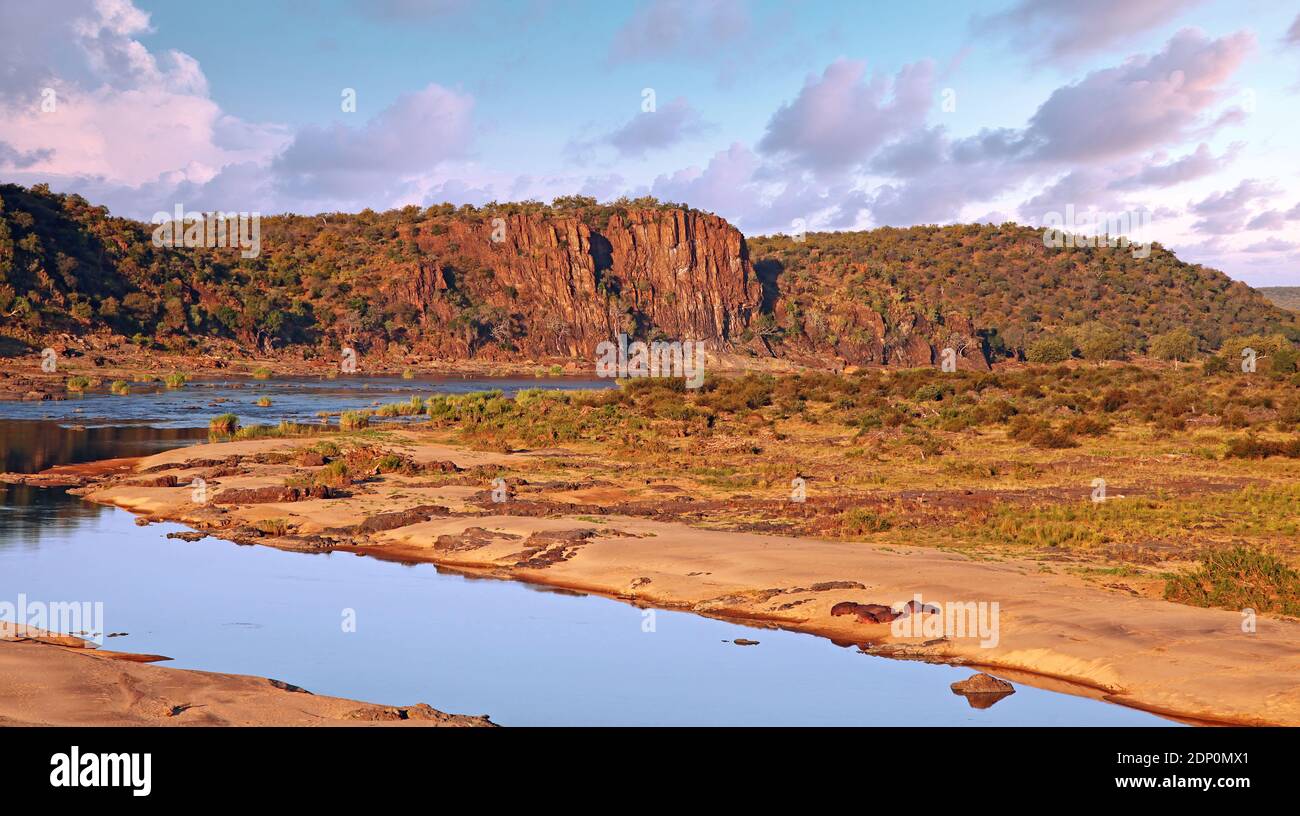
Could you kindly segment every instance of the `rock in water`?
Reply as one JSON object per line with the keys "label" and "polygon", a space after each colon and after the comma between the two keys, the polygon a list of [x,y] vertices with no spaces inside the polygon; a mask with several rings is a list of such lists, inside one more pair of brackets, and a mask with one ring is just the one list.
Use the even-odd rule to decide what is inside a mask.
{"label": "rock in water", "polygon": [[983,673],[978,673],[963,681],[951,684],[952,693],[965,696],[971,707],[979,709],[987,709],[1000,700],[1014,693],[1014,686],[1008,682]]}

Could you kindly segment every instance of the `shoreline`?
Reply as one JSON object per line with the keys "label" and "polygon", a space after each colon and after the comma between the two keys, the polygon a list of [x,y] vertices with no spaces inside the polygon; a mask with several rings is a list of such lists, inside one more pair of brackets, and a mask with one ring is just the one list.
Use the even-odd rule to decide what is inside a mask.
{"label": "shoreline", "polygon": [[[407,370],[417,378],[461,377],[466,378],[508,378],[535,379],[540,385],[559,378],[597,378],[595,359],[561,357],[532,360],[444,359],[418,355],[379,355],[365,358],[353,373],[342,373],[338,360],[324,356],[308,358],[297,352],[252,359],[234,352],[217,354],[200,352],[148,352],[138,349],[97,350],[92,347],[77,349],[75,356],[60,357],[57,372],[42,371],[39,349],[7,362],[26,361],[26,366],[8,365],[0,374],[0,401],[29,401],[58,400],[86,393],[108,393],[108,385],[119,378],[133,385],[158,383],[170,372],[184,372],[192,383],[224,379],[260,380],[259,370],[273,378],[306,377],[345,382],[351,378],[382,377],[402,377]],[[803,370],[807,367],[787,360],[710,352],[706,354],[707,371],[735,375],[752,371],[775,373]],[[78,375],[99,383],[81,391],[68,391],[67,380]]]}
{"label": "shoreline", "polygon": [[[803,632],[879,655],[1022,674],[1022,681],[1045,689],[1069,683],[1068,691],[1188,722],[1230,725],[1300,725],[1300,621],[1261,617],[1258,633],[1242,635],[1238,613],[1121,595],[1035,570],[1033,563],[1011,559],[989,563],[926,547],[888,548],[802,537],[713,530],[674,522],[610,514],[594,519],[561,515],[495,514],[474,504],[475,487],[463,484],[430,487],[410,478],[385,477],[348,497],[208,507],[190,503],[186,488],[129,484],[119,475],[75,491],[91,501],[118,506],[154,521],[179,522],[211,536],[291,550],[345,551],[610,597],[633,605],[691,612],[747,624]],[[830,614],[837,602],[899,604],[919,592],[926,603],[987,597],[1001,603],[1003,627],[999,643],[988,649],[961,637],[932,640],[892,637],[889,626]],[[182,484],[202,470],[186,463],[239,455],[249,459],[303,447],[315,440],[267,439],[199,445],[142,458],[135,473],[174,474]],[[489,453],[431,441],[410,430],[400,430],[405,450],[419,462],[454,462],[459,468],[518,467],[549,453]],[[444,511],[375,532],[356,533],[355,525],[397,509],[393,491],[405,496],[405,504],[440,505]],[[265,487],[283,482],[284,467],[249,467],[219,479],[220,489]],[[296,530],[290,537],[249,533],[252,521],[286,518]]]}
{"label": "shoreline", "polygon": [[[495,727],[487,716],[448,714],[425,704],[390,706],[316,694],[286,682],[258,676],[203,671],[153,665],[170,657],[103,650],[80,638],[21,629],[0,620],[0,689],[0,726],[185,727],[250,726],[314,726],[337,727],[368,726]],[[31,683],[32,676],[41,678],[40,684]]]}

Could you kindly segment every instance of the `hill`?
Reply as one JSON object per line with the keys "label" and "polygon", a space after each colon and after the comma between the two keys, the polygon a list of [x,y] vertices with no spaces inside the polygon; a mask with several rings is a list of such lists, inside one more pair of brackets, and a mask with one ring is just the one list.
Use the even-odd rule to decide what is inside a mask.
{"label": "hill", "polygon": [[643,339],[701,339],[719,351],[816,363],[932,365],[944,347],[957,349],[959,367],[983,369],[990,358],[1022,353],[1036,338],[1104,325],[1128,351],[1142,352],[1153,335],[1185,326],[1205,351],[1238,334],[1281,333],[1300,339],[1299,318],[1214,270],[1184,263],[1157,245],[1146,261],[1114,249],[1044,249],[1038,231],[1016,225],[927,227],[750,239],[716,215],[647,198],[602,204],[588,198],[457,207],[448,204],[377,212],[260,218],[260,253],[246,259],[237,248],[172,248],[153,241],[154,225],[117,217],[76,195],[53,194],[44,186],[0,186],[0,335],[31,350],[55,336],[124,338],[144,347],[187,352],[221,337],[253,353],[273,354],[290,348],[333,356],[345,344],[369,354],[423,354],[442,359],[529,360],[591,358],[597,344],[620,333]]}
{"label": "hill", "polygon": [[1113,248],[1045,248],[1040,229],[1013,224],[883,228],[865,232],[810,233],[801,241],[785,236],[753,238],[748,242],[760,276],[769,281],[777,319],[800,344],[815,347],[854,329],[863,304],[880,313],[894,304],[921,304],[929,311],[961,312],[984,329],[992,354],[1019,352],[1043,336],[1071,335],[1101,327],[1117,334],[1123,351],[1144,352],[1152,337],[1182,328],[1193,334],[1203,352],[1218,348],[1227,338],[1244,335],[1286,333],[1292,341],[1300,339],[1300,322],[1254,290],[1214,269],[1181,261],[1157,243],[1145,259],[1134,258],[1129,250]]}
{"label": "hill", "polygon": [[1300,287],[1260,287],[1259,291],[1273,303],[1281,308],[1300,313]]}

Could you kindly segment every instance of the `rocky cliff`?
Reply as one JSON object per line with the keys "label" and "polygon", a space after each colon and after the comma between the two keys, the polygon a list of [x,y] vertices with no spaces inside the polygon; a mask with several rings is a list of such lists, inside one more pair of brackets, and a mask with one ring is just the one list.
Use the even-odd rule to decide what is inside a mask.
{"label": "rocky cliff", "polygon": [[[437,353],[459,355],[591,358],[597,345],[622,333],[647,339],[704,340],[711,351],[768,356],[797,356],[810,365],[938,365],[944,348],[953,348],[960,368],[988,369],[978,334],[970,320],[954,314],[933,320],[901,303],[881,313],[863,304],[847,303],[832,316],[840,330],[804,343],[767,328],[784,324],[788,306],[755,273],[744,237],[726,221],[711,214],[675,209],[632,209],[614,214],[601,226],[592,226],[580,215],[517,213],[503,217],[410,225],[400,231],[419,251],[412,274],[389,276],[386,296],[415,307],[420,314],[422,343],[432,345]],[[464,321],[466,303],[473,304],[475,319]]]}
{"label": "rocky cliff", "polygon": [[625,333],[630,339],[700,341],[714,354],[787,359],[816,366],[873,365],[925,366],[937,364],[946,347],[955,348],[961,368],[986,367],[979,334],[969,319],[913,303],[884,286],[869,297],[830,281],[810,295],[799,274],[783,275],[780,263],[751,264],[747,242],[741,233],[717,215],[646,199],[601,205],[583,198],[457,208],[450,205],[350,214],[263,217],[257,257],[242,257],[238,248],[180,248],[154,245],[150,225],[115,217],[77,196],[0,184],[0,339],[24,352],[61,338],[94,336],[96,348],[127,339],[145,349],[196,350],[219,338],[236,341],[247,352],[267,354],[296,349],[309,357],[336,357],[343,346],[398,361],[409,358],[592,363],[597,345]]}
{"label": "rocky cliff", "polygon": [[[411,274],[394,274],[386,282],[387,296],[417,309],[423,337],[443,351],[465,354],[521,354],[528,357],[591,357],[597,344],[619,334],[679,340],[705,340],[711,349],[733,350],[760,305],[761,292],[740,233],[720,218],[691,210],[632,210],[614,215],[597,230],[577,216],[518,213],[503,217],[410,225],[401,231],[419,250]],[[468,307],[475,315],[461,320]],[[443,326],[454,329],[439,338]]]}

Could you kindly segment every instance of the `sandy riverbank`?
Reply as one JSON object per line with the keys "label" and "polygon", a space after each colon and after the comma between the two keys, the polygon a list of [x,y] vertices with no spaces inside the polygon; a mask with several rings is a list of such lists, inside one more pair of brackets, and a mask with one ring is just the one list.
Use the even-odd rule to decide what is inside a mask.
{"label": "sandy riverbank", "polygon": [[490,726],[486,717],[445,714],[426,705],[393,707],[313,694],[286,683],[265,678],[178,669],[154,664],[160,657],[97,649],[79,638],[18,631],[11,625],[0,621],[0,726],[351,726],[355,725]]}
{"label": "sandy riverbank", "polygon": [[[1241,612],[1193,607],[1106,591],[1070,575],[1042,572],[1033,562],[1010,557],[991,562],[928,548],[877,547],[870,544],[700,528],[673,521],[617,514],[622,495],[616,484],[535,484],[499,504],[486,500],[493,471],[516,475],[567,457],[564,451],[497,453],[466,450],[432,440],[416,430],[392,433],[387,444],[409,460],[416,472],[378,474],[337,493],[347,496],[223,504],[222,491],[281,486],[313,469],[291,452],[314,441],[272,439],[196,446],[140,459],[134,477],[113,476],[82,490],[89,500],[120,506],[151,518],[180,521],[222,537],[292,549],[353,549],[381,557],[422,561],[509,578],[608,595],[646,606],[680,609],[813,633],[880,654],[976,665],[1015,673],[1021,682],[1093,696],[1179,718],[1216,723],[1300,725],[1300,622],[1259,616],[1256,632],[1243,632]],[[919,594],[925,604],[997,603],[1000,611],[996,645],[972,636],[896,637],[889,625],[831,612],[839,602],[900,606]],[[198,505],[187,485],[196,475],[207,478],[212,497]],[[171,475],[178,486],[158,486]]]}

